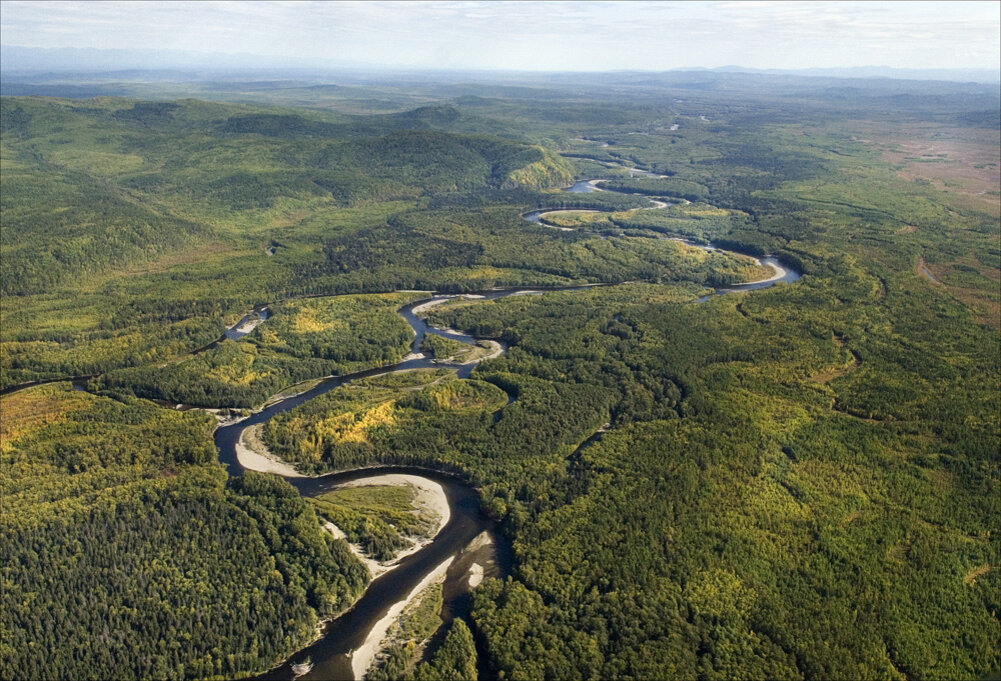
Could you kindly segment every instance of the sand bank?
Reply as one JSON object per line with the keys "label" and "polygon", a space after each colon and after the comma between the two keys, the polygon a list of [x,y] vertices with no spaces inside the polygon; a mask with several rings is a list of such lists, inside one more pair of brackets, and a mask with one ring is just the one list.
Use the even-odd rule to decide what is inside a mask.
{"label": "sand bank", "polygon": [[786,276],[788,273],[786,269],[777,264],[771,263],[764,263],[759,259],[755,258],[756,265],[772,267],[773,275],[767,278],[746,282],[738,285],[754,284],[765,283],[779,280]]}
{"label": "sand bank", "polygon": [[470,588],[474,588],[480,584],[483,580],[484,572],[483,566],[478,563],[474,563],[471,567],[468,582]]}
{"label": "sand bank", "polygon": [[389,629],[410,602],[429,586],[444,579],[446,572],[455,557],[450,557],[439,565],[431,572],[410,592],[406,598],[391,606],[387,614],[374,625],[363,644],[351,653],[351,665],[355,679],[362,679],[371,666]]}
{"label": "sand bank", "polygon": [[[447,497],[442,486],[438,483],[420,476],[403,474],[385,474],[365,478],[340,485],[333,489],[368,486],[396,486],[409,485],[416,490],[415,504],[426,516],[430,516],[434,521],[431,531],[423,538],[409,538],[414,542],[410,547],[398,553],[389,561],[379,562],[366,555],[358,544],[350,544],[351,551],[368,569],[373,580],[396,567],[402,559],[421,550],[433,540],[449,521],[451,515]],[[344,532],[328,521],[324,526],[335,538],[346,538]]]}
{"label": "sand bank", "polygon": [[454,299],[457,296],[442,298],[431,300],[416,306],[411,310],[415,315],[419,315],[432,308]]}
{"label": "sand bank", "polygon": [[282,461],[270,453],[260,438],[260,432],[261,424],[244,428],[236,445],[236,452],[239,463],[246,469],[260,472],[277,474],[286,477],[305,477],[289,464]]}

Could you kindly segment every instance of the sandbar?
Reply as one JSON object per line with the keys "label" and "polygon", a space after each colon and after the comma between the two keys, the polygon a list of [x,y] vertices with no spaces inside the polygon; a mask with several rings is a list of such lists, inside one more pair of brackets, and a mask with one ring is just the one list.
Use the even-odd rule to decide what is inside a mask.
{"label": "sandbar", "polygon": [[399,616],[410,602],[425,589],[435,583],[444,579],[447,569],[454,559],[454,555],[441,563],[432,571],[410,592],[406,598],[391,606],[387,614],[374,625],[363,644],[351,653],[351,666],[355,679],[362,679],[371,666],[391,625]]}

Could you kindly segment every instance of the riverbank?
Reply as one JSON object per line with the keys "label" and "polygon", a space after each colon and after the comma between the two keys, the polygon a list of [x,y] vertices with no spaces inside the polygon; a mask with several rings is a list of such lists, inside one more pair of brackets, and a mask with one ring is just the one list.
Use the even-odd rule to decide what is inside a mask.
{"label": "riverbank", "polygon": [[432,308],[443,304],[459,296],[455,296],[453,297],[444,297],[430,300],[415,306],[411,310],[415,316],[418,316]]}
{"label": "riverbank", "polygon": [[765,267],[770,267],[774,273],[771,277],[742,283],[736,285],[750,285],[768,283],[780,280],[786,277],[790,273],[786,269],[779,264],[770,262],[766,263],[756,257],[754,259],[758,266]]}
{"label": "riverbank", "polygon": [[362,679],[373,663],[390,628],[407,606],[424,590],[433,585],[444,581],[447,570],[455,558],[453,555],[441,563],[421,580],[405,598],[392,605],[386,615],[374,624],[362,645],[351,653],[351,666],[354,678],[358,680]]}
{"label": "riverbank", "polygon": [[497,341],[487,339],[478,341],[479,348],[483,351],[479,353],[474,350],[469,358],[461,362],[462,365],[476,364],[486,360],[496,358],[502,355],[504,351],[504,347]]}
{"label": "riverbank", "polygon": [[244,428],[236,444],[236,452],[238,461],[245,469],[259,472],[275,474],[288,478],[299,478],[306,477],[289,464],[270,453],[267,447],[261,438],[262,423]]}
{"label": "riverbank", "polygon": [[[339,485],[333,489],[384,486],[410,486],[415,492],[414,504],[419,513],[432,520],[431,528],[423,537],[406,537],[412,542],[411,546],[399,552],[389,561],[378,561],[366,555],[358,544],[350,544],[352,552],[365,566],[373,580],[397,567],[403,559],[419,551],[432,542],[451,519],[451,511],[445,491],[441,484],[427,478],[416,475],[394,473],[377,475]],[[346,539],[345,533],[332,523],[328,522],[323,527],[336,538]]]}

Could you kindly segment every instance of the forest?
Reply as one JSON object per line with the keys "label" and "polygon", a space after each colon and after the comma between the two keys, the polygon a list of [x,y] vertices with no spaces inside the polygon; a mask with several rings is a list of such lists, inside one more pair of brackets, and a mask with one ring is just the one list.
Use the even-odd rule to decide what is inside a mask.
{"label": "forest", "polygon": [[418,293],[291,300],[269,307],[273,320],[240,342],[227,339],[204,351],[161,364],[112,371],[90,381],[87,388],[95,392],[120,393],[205,407],[250,408],[260,404],[285,387],[308,380],[396,363],[406,354],[413,339],[413,331],[396,312],[400,306],[427,295]]}
{"label": "forest", "polygon": [[[338,91],[261,89],[250,99],[213,84],[124,86],[97,98],[2,96],[0,402],[3,580],[0,611],[0,678],[238,679],[267,670],[313,639],[316,624],[350,607],[367,585],[366,569],[320,525],[330,518],[374,555],[390,555],[417,525],[399,510],[407,500],[359,493],[306,500],[285,480],[257,472],[229,478],[213,445],[214,418],[202,409],[170,410],[150,400],[226,410],[252,409],[302,381],[396,363],[409,351],[414,334],[397,310],[433,291],[460,293],[503,287],[601,286],[489,300],[459,297],[428,311],[430,322],[507,345],[461,380],[449,366],[354,380],[269,420],[261,435],[271,452],[308,475],[378,464],[412,464],[454,474],[469,483],[512,547],[511,574],[474,588],[470,613],[439,630],[434,611],[413,615],[400,636],[436,642],[420,656],[401,643],[369,677],[431,679],[990,679],[1001,671],[1001,460],[1001,203],[996,88],[893,83],[894,97],[862,81],[851,98],[809,80],[652,76],[645,80],[439,85],[387,81]],[[773,254],[803,277],[765,289],[707,296],[712,290],[762,275],[752,259],[682,244],[677,237],[759,256]],[[243,315],[266,304],[271,316],[243,338],[218,341]],[[460,352],[454,341],[428,335],[421,349],[443,359]],[[595,211],[554,214],[538,225],[521,216],[537,209]],[[591,193],[564,192],[575,180],[605,180]],[[388,110],[360,110],[377,98]]]}
{"label": "forest", "polygon": [[286,481],[254,472],[230,481],[215,460],[210,419],[198,412],[177,413],[134,398],[100,398],[57,383],[3,397],[3,470],[4,588],[2,593],[4,678],[64,679],[147,678],[180,679],[236,676],[272,665],[279,656],[311,639],[317,619],[344,610],[363,589],[369,578],[343,541],[333,540],[317,524],[313,510]]}

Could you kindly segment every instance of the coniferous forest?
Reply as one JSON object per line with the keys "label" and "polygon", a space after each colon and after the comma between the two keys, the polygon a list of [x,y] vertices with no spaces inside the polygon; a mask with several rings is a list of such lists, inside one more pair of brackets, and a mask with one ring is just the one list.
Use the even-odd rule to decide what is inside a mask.
{"label": "coniferous forest", "polygon": [[[376,81],[346,89],[259,86],[250,96],[217,83],[115,84],[1,98],[0,474],[3,588],[0,592],[0,679],[236,679],[267,671],[316,638],[318,626],[352,607],[372,580],[349,543],[389,559],[415,524],[407,513],[305,498],[290,482],[263,472],[229,476],[212,439],[216,426],[319,379],[397,364],[411,352],[415,334],[398,310],[435,292],[463,294],[424,312],[431,323],[503,345],[476,348],[430,334],[417,351],[478,364],[462,379],[453,365],[354,380],[269,419],[258,432],[268,451],[306,476],[389,463],[447,472],[469,485],[511,549],[510,574],[475,586],[467,612],[442,623],[437,600],[403,617],[401,641],[382,657],[370,679],[877,679],[945,681],[995,678],[1001,668],[1001,202],[997,86],[854,80],[850,96],[829,80],[758,75],[666,73],[500,83]],[[757,259],[767,254],[802,277],[765,288],[712,295],[771,273]],[[238,339],[224,337],[246,314],[267,307],[267,319]],[[495,287],[520,287],[539,294],[478,298]],[[349,533],[339,540],[323,528],[333,518]],[[564,188],[589,179],[596,191],[572,194]]]}

